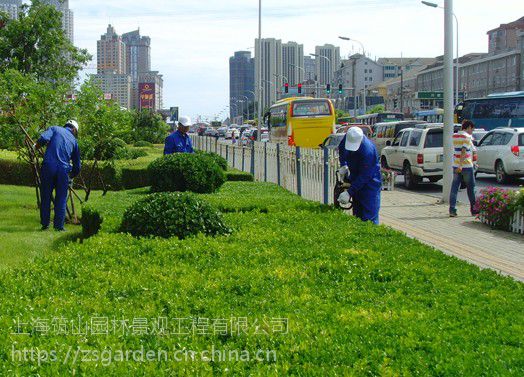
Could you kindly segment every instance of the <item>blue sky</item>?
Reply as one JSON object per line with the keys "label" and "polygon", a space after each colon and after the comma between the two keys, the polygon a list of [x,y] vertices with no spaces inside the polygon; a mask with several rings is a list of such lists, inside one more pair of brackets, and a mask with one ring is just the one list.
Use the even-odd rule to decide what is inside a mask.
{"label": "blue sky", "polygon": [[[228,59],[234,52],[253,46],[258,32],[258,0],[252,0],[140,0],[70,0],[70,8],[75,12],[75,43],[95,55],[97,41],[111,22],[119,34],[140,28],[142,34],[152,37],[152,69],[160,71],[164,76],[164,107],[180,106],[181,113],[195,117],[199,115],[212,117],[228,105],[229,75]],[[443,54],[443,11],[424,6],[415,0],[263,0],[263,37],[275,37],[286,42],[291,40],[304,44],[306,54],[314,51],[314,46],[329,43],[340,45],[343,56],[358,50],[358,45],[338,40],[338,35],[345,35],[362,41],[371,57],[394,56],[412,56],[431,57]],[[492,0],[455,0],[455,11],[460,21],[460,54],[488,51],[486,31],[524,16],[524,0],[500,0],[497,7]]]}

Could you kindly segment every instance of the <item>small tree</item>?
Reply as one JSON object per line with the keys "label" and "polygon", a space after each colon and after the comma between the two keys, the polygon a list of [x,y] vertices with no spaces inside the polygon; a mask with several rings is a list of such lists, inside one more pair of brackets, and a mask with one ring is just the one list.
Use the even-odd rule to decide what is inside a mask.
{"label": "small tree", "polygon": [[385,112],[385,108],[384,105],[380,104],[375,106],[366,112],[368,113],[367,114],[381,113]]}
{"label": "small tree", "polygon": [[148,110],[144,110],[140,111],[137,111],[134,115],[132,130],[132,135],[133,141],[137,141],[141,140],[153,143],[162,143],[167,135],[169,128],[167,124],[163,120],[161,115]]}

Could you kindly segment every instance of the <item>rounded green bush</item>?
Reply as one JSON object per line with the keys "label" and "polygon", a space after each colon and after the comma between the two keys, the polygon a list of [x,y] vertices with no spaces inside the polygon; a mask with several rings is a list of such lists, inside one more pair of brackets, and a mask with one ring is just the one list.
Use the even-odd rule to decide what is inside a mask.
{"label": "rounded green bush", "polygon": [[226,159],[215,153],[209,152],[200,151],[196,151],[197,154],[199,154],[210,157],[211,158],[223,169],[221,170],[227,171],[228,169],[228,164]]}
{"label": "rounded green bush", "polygon": [[152,192],[181,191],[190,191],[198,193],[213,193],[223,185],[226,180],[225,173],[211,157],[205,155],[199,154],[176,153],[171,155],[164,156],[152,162],[148,168],[150,179]]}
{"label": "rounded green bush", "polygon": [[120,229],[136,237],[156,236],[165,238],[176,237],[183,239],[201,233],[212,236],[231,233],[231,231],[225,224],[220,213],[208,203],[200,199],[192,193],[154,193],[136,202],[125,211]]}

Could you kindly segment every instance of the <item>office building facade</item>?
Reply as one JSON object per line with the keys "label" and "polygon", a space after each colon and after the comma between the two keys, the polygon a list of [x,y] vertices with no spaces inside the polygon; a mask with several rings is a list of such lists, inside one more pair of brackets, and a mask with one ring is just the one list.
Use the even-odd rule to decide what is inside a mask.
{"label": "office building facade", "polygon": [[122,39],[122,37],[116,33],[112,25],[108,25],[106,34],[102,35],[100,40],[97,43],[97,73],[100,74],[106,73],[119,74],[127,74],[126,46]]}
{"label": "office building facade", "polygon": [[332,84],[334,74],[340,67],[340,48],[329,44],[322,46],[318,46],[315,48],[316,62],[316,72],[317,80],[320,85]]}
{"label": "office building facade", "polygon": [[316,65],[315,58],[311,56],[304,56],[304,64],[305,76],[303,81],[314,81],[316,77]]}
{"label": "office building facade", "polygon": [[255,63],[249,51],[237,51],[229,60],[230,84],[230,118],[233,119],[242,115],[247,116],[248,108],[253,109],[254,107],[255,97],[253,93],[255,93]]}
{"label": "office building facade", "polygon": [[290,42],[282,44],[282,70],[283,74],[282,81],[279,82],[283,85],[286,78],[290,86],[294,88],[298,84],[304,82],[304,75],[305,71],[304,64],[304,49],[303,45],[295,42]]}
{"label": "office building facade", "polygon": [[[282,41],[272,38],[268,38],[255,41],[255,51],[256,56],[255,61],[255,85],[257,96],[257,101],[259,101],[264,109],[272,105],[278,99],[278,95],[282,88],[278,84],[278,78],[280,78],[282,74]],[[258,87],[262,87],[262,95],[260,99],[258,99],[259,93]],[[259,81],[259,73],[261,73],[262,81]],[[258,55],[259,51],[261,51],[261,55],[259,59]]]}
{"label": "office building facade", "polygon": [[69,0],[43,0],[43,3],[54,6],[56,9],[62,13],[62,22],[64,31],[68,39],[74,44],[74,15],[73,11],[69,7]]}
{"label": "office building facade", "polygon": [[129,75],[125,74],[100,73],[92,76],[103,92],[105,100],[114,100],[127,109],[131,108],[131,79]]}
{"label": "office building facade", "polygon": [[0,0],[0,11],[2,11],[8,14],[11,19],[16,19],[18,18],[19,8],[20,8],[22,4],[22,0]]}
{"label": "office building facade", "polygon": [[139,108],[139,98],[138,87],[139,75],[144,74],[151,71],[151,40],[149,37],[140,35],[140,29],[134,31],[122,34],[122,40],[125,45],[126,65],[126,73],[131,76],[131,106],[134,108]]}

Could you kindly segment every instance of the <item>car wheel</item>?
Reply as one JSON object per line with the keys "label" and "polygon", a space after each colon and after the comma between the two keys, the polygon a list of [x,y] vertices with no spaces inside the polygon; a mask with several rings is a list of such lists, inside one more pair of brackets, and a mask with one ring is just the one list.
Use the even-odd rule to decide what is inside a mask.
{"label": "car wheel", "polygon": [[496,177],[496,181],[500,184],[507,183],[509,179],[504,169],[504,167],[503,162],[499,160],[500,161],[497,161],[495,169]]}
{"label": "car wheel", "polygon": [[389,168],[386,157],[384,156],[382,156],[381,161],[381,167],[384,169],[389,169]]}
{"label": "car wheel", "polygon": [[412,172],[410,164],[407,161],[404,165],[403,171],[404,179],[404,184],[407,189],[414,189],[420,181],[417,178]]}

